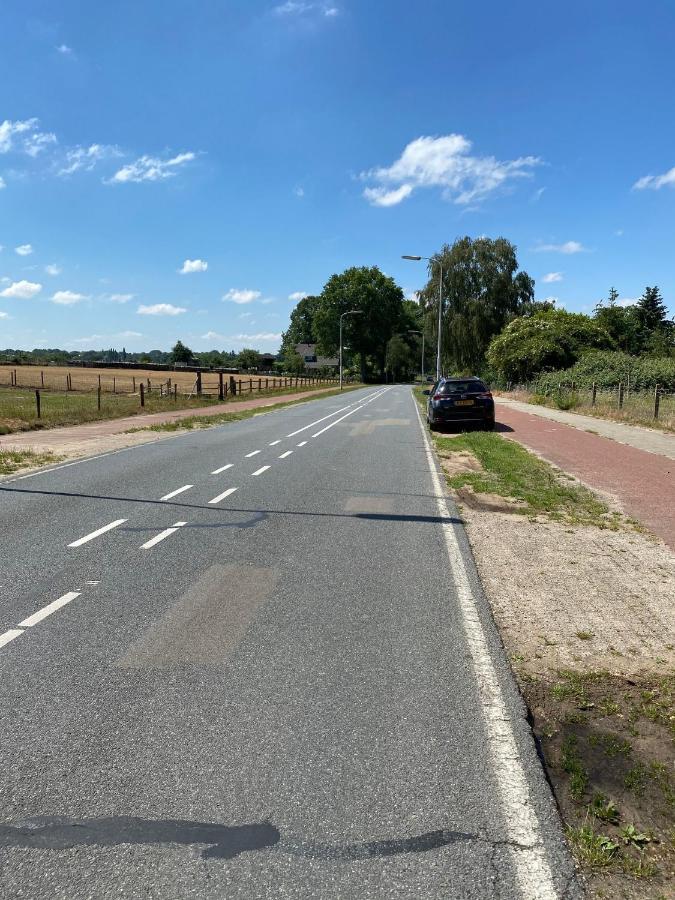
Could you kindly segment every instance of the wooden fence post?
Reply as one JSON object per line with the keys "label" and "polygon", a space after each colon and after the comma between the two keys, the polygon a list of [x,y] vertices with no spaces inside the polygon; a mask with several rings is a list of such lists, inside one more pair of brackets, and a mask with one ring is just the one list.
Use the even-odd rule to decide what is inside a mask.
{"label": "wooden fence post", "polygon": [[654,406],[654,419],[658,419],[659,415],[660,395],[660,386],[658,383],[655,385]]}
{"label": "wooden fence post", "polygon": [[100,412],[101,406],[101,388],[100,384],[97,388],[97,408]]}
{"label": "wooden fence post", "polygon": [[620,410],[623,406],[624,396],[624,383],[620,381],[619,385],[618,398],[618,407]]}
{"label": "wooden fence post", "polygon": [[145,394],[144,385],[142,381],[140,384],[140,406],[143,407],[145,406]]}
{"label": "wooden fence post", "polygon": [[262,390],[262,378],[259,377],[258,382],[258,392],[261,392]]}
{"label": "wooden fence post", "polygon": [[201,395],[202,393],[202,382],[201,371],[199,371],[198,373],[197,371],[196,384],[196,391],[197,395]]}
{"label": "wooden fence post", "polygon": [[249,393],[252,393],[253,391],[253,383],[252,379],[249,379]]}
{"label": "wooden fence post", "polygon": [[116,391],[116,378],[117,377],[113,376],[113,392],[115,395]]}
{"label": "wooden fence post", "polygon": [[236,382],[233,376],[230,376],[230,392],[233,397],[236,396],[237,390],[236,386]]}
{"label": "wooden fence post", "polygon": [[597,385],[595,381],[592,384],[592,396],[591,405],[594,406],[596,405]]}
{"label": "wooden fence post", "polygon": [[35,392],[36,403],[37,413],[37,418],[40,419],[41,417],[41,403],[40,390],[36,389]]}
{"label": "wooden fence post", "polygon": [[101,385],[101,376],[102,375],[98,374],[98,386],[100,389]]}
{"label": "wooden fence post", "polygon": [[41,387],[44,388],[44,371],[41,371]]}

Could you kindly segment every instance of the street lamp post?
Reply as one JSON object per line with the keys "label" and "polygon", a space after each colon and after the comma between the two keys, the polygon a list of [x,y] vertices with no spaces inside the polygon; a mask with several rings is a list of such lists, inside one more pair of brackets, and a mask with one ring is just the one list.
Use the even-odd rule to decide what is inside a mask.
{"label": "street lamp post", "polygon": [[[441,335],[442,317],[442,301],[443,279],[443,270],[442,263],[439,259],[438,263],[439,267],[439,291],[438,314],[438,334],[437,349],[436,372],[436,380],[438,381],[441,376],[441,355],[442,339]],[[433,263],[433,259],[428,257],[413,255],[403,255],[402,258],[408,260],[417,261],[426,260]]]}
{"label": "street lamp post", "polygon": [[350,310],[340,314],[339,327],[339,388],[341,392],[343,388],[343,342],[342,338],[343,330],[343,318],[348,315],[357,315],[362,314],[362,310]]}
{"label": "street lamp post", "polygon": [[424,331],[415,330],[411,330],[407,333],[412,334],[417,334],[421,335],[422,339],[422,345],[421,368],[421,377],[424,381],[424,370],[425,348],[425,335]]}

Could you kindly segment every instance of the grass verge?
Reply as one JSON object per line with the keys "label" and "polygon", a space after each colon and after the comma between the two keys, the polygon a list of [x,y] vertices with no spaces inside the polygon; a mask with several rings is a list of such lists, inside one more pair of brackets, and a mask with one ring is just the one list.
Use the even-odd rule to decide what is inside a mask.
{"label": "grass verge", "polygon": [[12,474],[22,469],[49,465],[58,461],[62,458],[50,452],[40,453],[28,450],[24,451],[4,451],[0,450],[0,475],[5,475]]}
{"label": "grass verge", "polygon": [[[171,412],[181,409],[197,409],[225,402],[237,402],[234,398],[222,401],[212,396],[189,397],[180,395],[176,401],[171,397],[160,397],[156,391],[145,395],[145,406],[141,409],[138,395],[104,393],[101,397],[101,410],[98,409],[96,393],[41,391],[41,418],[37,418],[35,391],[3,387],[0,390],[0,434],[51,428],[160,412]],[[238,394],[237,400],[246,400],[316,391],[321,397],[329,393],[320,387],[297,387]]]}
{"label": "grass verge", "polygon": [[[128,429],[123,433],[134,433],[143,431],[164,432],[173,432],[212,427],[233,422],[307,402],[313,398],[305,397],[295,400],[287,401],[256,408],[222,413],[190,416],[175,421]],[[321,392],[321,399],[345,393],[364,387],[364,385],[350,385],[341,392],[339,389]]]}

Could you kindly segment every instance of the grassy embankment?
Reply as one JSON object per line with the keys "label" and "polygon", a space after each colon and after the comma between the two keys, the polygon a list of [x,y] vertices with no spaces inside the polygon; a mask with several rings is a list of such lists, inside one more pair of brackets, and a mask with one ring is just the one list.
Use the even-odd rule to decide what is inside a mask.
{"label": "grassy embankment", "polygon": [[49,465],[57,462],[62,458],[50,452],[45,452],[41,453],[32,451],[4,451],[0,450],[0,475],[8,475],[25,468],[31,468]]}
{"label": "grassy embankment", "polygon": [[[0,391],[0,434],[79,424],[161,412],[169,413],[181,409],[196,409],[219,404],[217,397],[196,397],[179,396],[176,401],[171,397],[160,397],[156,390],[145,396],[145,406],[141,408],[139,397],[134,395],[102,393],[101,398],[101,410],[98,409],[96,393],[57,392],[41,391],[41,418],[37,417],[35,391],[2,387]],[[228,398],[225,403],[297,394],[312,391],[321,392],[321,396],[331,395],[323,386],[305,387],[287,388],[241,394],[234,398]]]}
{"label": "grassy embankment", "polygon": [[[594,897],[663,898],[670,896],[675,859],[675,780],[672,763],[675,738],[675,676],[645,671],[639,678],[618,676],[612,650],[608,652],[606,669],[593,671],[569,668],[548,671],[542,663],[536,676],[519,665],[523,658],[516,652],[511,658],[517,680],[531,714],[533,728],[562,815],[570,848],[589,878]],[[472,432],[452,436],[429,432],[446,471],[447,484],[456,491],[480,495],[497,495],[513,505],[508,513],[529,516],[535,528],[538,522],[556,523],[555,528],[566,529],[579,526],[619,529],[632,524],[609,509],[601,499],[519,445],[494,433]],[[509,541],[508,521],[503,517],[499,527],[500,541]],[[591,632],[577,631],[578,641],[590,642],[595,637]],[[466,471],[456,461],[468,457]],[[547,539],[555,543],[555,529]],[[481,537],[469,531],[472,541]],[[422,403],[421,389],[415,392]]]}

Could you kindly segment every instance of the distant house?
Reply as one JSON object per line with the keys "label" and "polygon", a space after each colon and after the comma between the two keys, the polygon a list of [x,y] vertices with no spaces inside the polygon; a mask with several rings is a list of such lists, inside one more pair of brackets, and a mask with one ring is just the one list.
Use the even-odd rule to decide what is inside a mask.
{"label": "distant house", "polygon": [[266,353],[264,352],[260,354],[260,369],[264,371],[268,370],[272,370],[274,363],[278,360],[278,356],[271,353]]}
{"label": "distant house", "polygon": [[303,359],[307,369],[318,369],[326,367],[338,367],[340,360],[336,357],[329,357],[317,356],[316,349],[316,344],[305,343],[301,343],[295,346],[296,353],[300,355]]}

